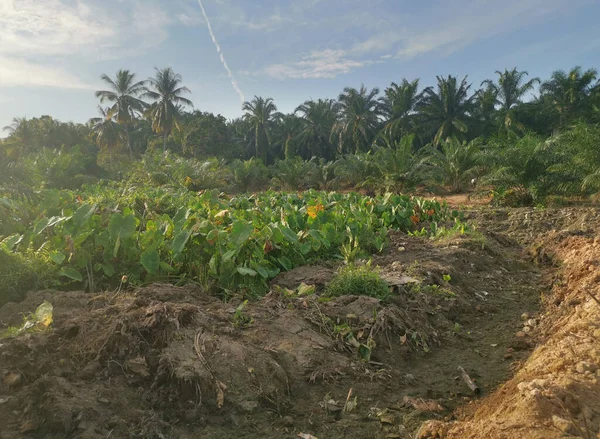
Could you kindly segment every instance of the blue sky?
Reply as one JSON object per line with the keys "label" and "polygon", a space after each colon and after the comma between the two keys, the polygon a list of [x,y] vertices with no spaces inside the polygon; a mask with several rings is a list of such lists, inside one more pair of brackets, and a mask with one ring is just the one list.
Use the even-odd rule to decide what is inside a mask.
{"label": "blue sky", "polygon": [[[421,78],[421,86],[433,85],[436,75],[468,75],[475,86],[487,78],[493,78],[496,70],[515,67],[545,79],[555,69],[600,67],[599,0],[589,0],[368,0],[202,0],[214,34],[241,93],[248,100],[257,95],[273,97],[280,111],[288,112],[309,98],[336,97],[345,86],[385,87],[394,80]],[[154,67],[169,66],[182,75],[197,109],[224,114],[228,119],[241,115],[241,97],[224,68],[197,0],[0,0],[0,127],[8,124],[13,117],[34,117],[47,113],[61,120],[83,122],[96,115],[97,100],[93,92],[101,86],[98,78],[103,72],[112,75],[119,68],[131,69],[142,79],[152,75]]]}

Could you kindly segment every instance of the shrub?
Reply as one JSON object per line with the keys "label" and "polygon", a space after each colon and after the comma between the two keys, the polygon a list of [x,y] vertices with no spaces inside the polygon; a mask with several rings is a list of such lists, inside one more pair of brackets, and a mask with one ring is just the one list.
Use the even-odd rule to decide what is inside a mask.
{"label": "shrub", "polygon": [[8,302],[17,302],[22,300],[26,292],[32,290],[39,288],[46,287],[46,284],[42,285],[42,280],[48,282],[51,278],[50,273],[48,273],[47,264],[36,258],[8,252],[0,248],[0,265],[2,269],[0,272],[0,307]]}
{"label": "shrub", "polygon": [[325,292],[326,296],[337,297],[344,295],[351,295],[368,296],[383,300],[387,299],[390,294],[389,286],[386,281],[382,279],[377,271],[369,264],[360,266],[350,265],[342,268],[329,283],[326,288]]}

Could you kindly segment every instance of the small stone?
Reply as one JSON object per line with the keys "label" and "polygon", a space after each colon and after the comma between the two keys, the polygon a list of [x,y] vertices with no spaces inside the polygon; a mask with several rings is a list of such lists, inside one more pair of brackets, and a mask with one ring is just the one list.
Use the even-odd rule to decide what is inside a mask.
{"label": "small stone", "polygon": [[537,321],[534,319],[529,319],[528,321],[527,319],[526,325],[532,327],[536,326],[537,325]]}
{"label": "small stone", "polygon": [[578,432],[574,425],[569,421],[556,415],[553,415],[552,418],[553,425],[558,429],[564,433],[569,435],[576,436],[578,435]]}
{"label": "small stone", "polygon": [[542,393],[542,391],[541,390],[536,388],[530,391],[530,395],[533,397],[537,397],[541,395]]}
{"label": "small stone", "polygon": [[598,368],[597,365],[591,363],[586,361],[582,361],[577,364],[575,370],[579,373],[584,374],[582,373],[590,372],[592,373],[599,369]]}
{"label": "small stone", "polygon": [[242,401],[240,404],[240,408],[244,411],[249,413],[254,411],[258,409],[259,405],[258,401],[248,400],[250,401]]}
{"label": "small stone", "polygon": [[414,375],[410,374],[406,374],[404,377],[405,380],[410,383],[416,382]]}
{"label": "small stone", "polygon": [[106,405],[110,404],[110,401],[108,399],[104,398],[98,398],[97,400],[98,402]]}
{"label": "small stone", "polygon": [[77,373],[77,377],[81,379],[87,380],[95,378],[96,374],[100,371],[101,367],[102,367],[99,361],[93,361],[87,365]]}
{"label": "small stone", "polygon": [[404,246],[401,246],[396,249],[400,252],[404,252],[406,250]]}
{"label": "small stone", "polygon": [[526,337],[526,333],[524,331],[520,331],[516,333],[516,337],[518,338],[522,338]]}
{"label": "small stone", "polygon": [[532,328],[528,326],[524,326],[523,328],[523,332],[526,333],[528,333],[532,331]]}
{"label": "small stone", "polygon": [[282,419],[282,424],[286,427],[292,427],[295,425],[295,421],[293,417],[288,415],[289,416],[284,416]]}
{"label": "small stone", "polygon": [[199,413],[198,409],[194,408],[195,409],[190,409],[185,411],[184,414],[184,418],[186,422],[193,422],[198,419]]}
{"label": "small stone", "polygon": [[522,320],[527,321],[529,318],[530,320],[530,314],[526,312],[522,314],[521,317]]}
{"label": "small stone", "polygon": [[510,347],[506,349],[506,352],[509,353],[513,353],[515,352],[514,348]]}
{"label": "small stone", "polygon": [[513,358],[513,354],[512,353],[508,353],[504,355],[504,359],[506,360],[511,359]]}
{"label": "small stone", "polygon": [[4,385],[10,388],[13,388],[18,386],[23,383],[23,378],[22,374],[19,373],[7,372],[3,377],[2,381]]}
{"label": "small stone", "polygon": [[20,427],[20,432],[23,433],[29,433],[34,431],[38,429],[39,425],[33,421],[32,420],[28,420],[28,421],[23,422]]}

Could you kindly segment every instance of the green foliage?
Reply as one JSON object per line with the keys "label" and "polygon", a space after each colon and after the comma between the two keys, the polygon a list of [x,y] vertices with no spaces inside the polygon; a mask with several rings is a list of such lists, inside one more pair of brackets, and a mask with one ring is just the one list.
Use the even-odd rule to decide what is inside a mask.
{"label": "green foliage", "polygon": [[386,300],[390,295],[390,289],[387,283],[383,280],[375,269],[369,265],[349,265],[340,269],[336,276],[326,285],[325,295],[332,297],[338,297],[344,295],[360,295],[373,297],[382,300]]}
{"label": "green foliage", "polygon": [[480,163],[480,143],[474,140],[468,143],[459,141],[455,138],[447,138],[439,148],[432,145],[426,148],[423,152],[425,156],[421,163],[421,171],[426,175],[444,184],[449,185],[454,192],[459,192],[465,188],[467,183],[481,172]]}
{"label": "green foliage", "polygon": [[374,198],[351,194],[328,193],[309,191],[301,194],[268,192],[259,195],[226,197],[215,191],[206,191],[200,195],[182,189],[156,188],[133,189],[104,185],[91,187],[81,195],[64,191],[45,191],[30,224],[24,224],[22,233],[7,238],[7,245],[23,256],[41,252],[63,285],[78,284],[93,290],[118,285],[123,275],[127,275],[131,284],[157,279],[189,279],[215,288],[225,294],[235,291],[254,297],[266,292],[268,281],[282,271],[325,258],[354,259],[360,251],[369,253],[382,250],[385,244],[387,230],[391,228],[407,231],[415,229],[415,213],[422,212],[416,220],[419,226],[434,231],[439,225],[453,220],[451,211],[437,202],[390,194]]}
{"label": "green foliage", "polygon": [[37,254],[27,251],[23,254],[13,253],[10,250],[14,245],[15,240],[9,237],[0,242],[0,266],[3,268],[0,271],[0,306],[7,302],[17,302],[21,300],[26,292],[32,290],[49,286],[53,281],[55,277],[55,272],[41,254]]}

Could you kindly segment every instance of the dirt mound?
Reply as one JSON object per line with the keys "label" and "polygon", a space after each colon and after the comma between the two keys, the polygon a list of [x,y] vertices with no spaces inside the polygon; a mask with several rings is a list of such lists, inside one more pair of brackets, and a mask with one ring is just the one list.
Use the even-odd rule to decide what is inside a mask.
{"label": "dirt mound", "polygon": [[[439,243],[392,233],[390,250],[372,259],[388,280],[408,276],[419,280],[418,284],[396,284],[393,298],[385,303],[369,297],[345,296],[331,300],[318,296],[287,295],[276,289],[260,301],[224,303],[193,286],[181,288],[160,284],[118,294],[110,292],[94,297],[80,292],[31,292],[24,302],[0,307],[0,323],[18,325],[21,313],[32,312],[44,299],[54,304],[54,322],[50,331],[0,340],[0,438],[36,437],[127,438],[161,438],[222,437],[296,437],[300,432],[324,438],[353,437],[406,437],[427,418],[443,419],[453,408],[476,397],[458,377],[457,367],[462,365],[485,394],[509,376],[511,361],[527,357],[528,342],[516,343],[512,334],[518,329],[521,312],[535,310],[538,275],[534,267],[518,261],[518,248],[490,237],[487,243],[462,237]],[[274,281],[293,288],[302,282],[324,286],[335,272],[335,265],[296,269]]]}
{"label": "dirt mound", "polygon": [[[532,246],[532,257],[540,262],[561,266],[558,270],[552,268],[548,269],[548,287],[543,297],[544,307],[535,335],[539,345],[514,377],[473,410],[465,410],[464,420],[453,424],[431,422],[423,425],[418,438],[492,438],[515,438],[534,439],[567,437],[600,438],[600,292],[598,286],[600,279],[600,236],[597,231],[599,212],[591,209],[565,209],[542,212],[523,210],[509,213],[499,226],[515,232],[516,238],[533,243],[532,236],[546,235]],[[520,228],[526,220],[534,230]]]}

